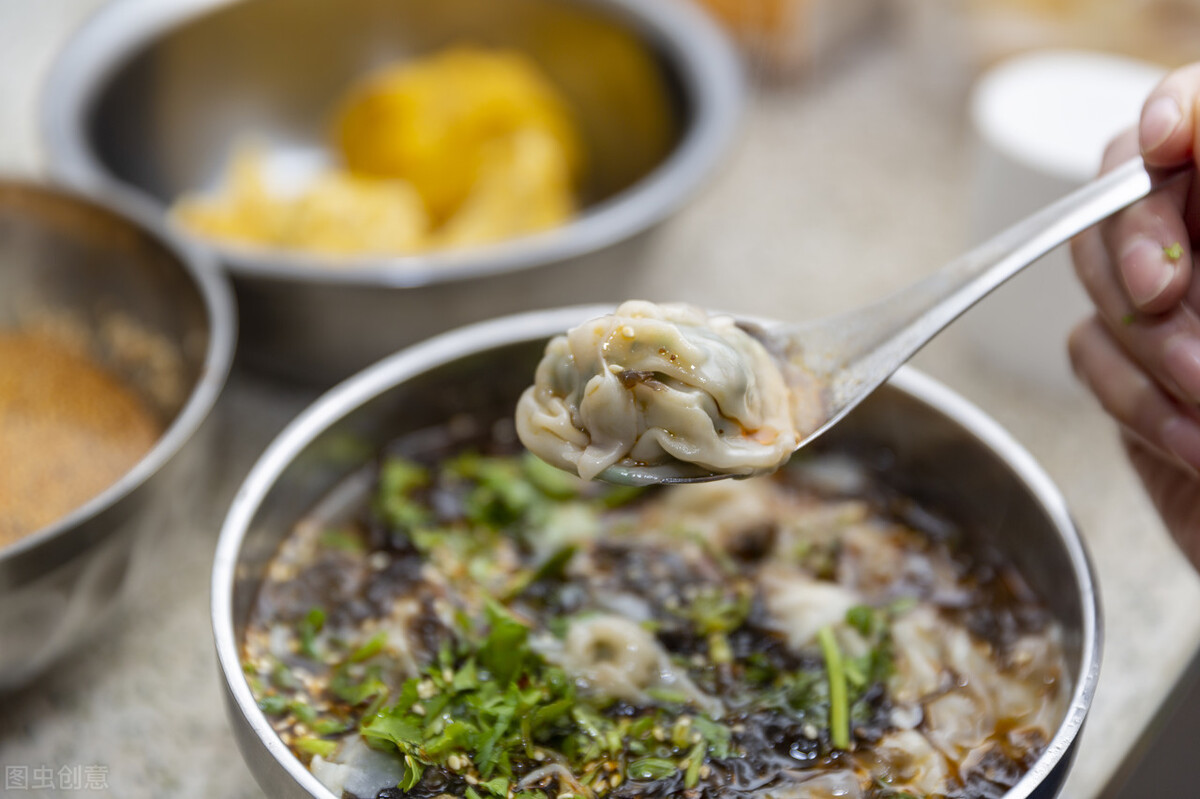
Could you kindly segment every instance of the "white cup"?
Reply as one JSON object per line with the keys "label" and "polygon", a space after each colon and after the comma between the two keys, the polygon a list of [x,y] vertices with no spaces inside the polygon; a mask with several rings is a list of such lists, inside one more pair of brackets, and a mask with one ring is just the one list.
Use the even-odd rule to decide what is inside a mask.
{"label": "white cup", "polygon": [[[1165,73],[1162,67],[1114,55],[1081,51],[1041,51],[1015,57],[986,72],[971,89],[970,112],[976,154],[969,233],[973,242],[979,242],[1096,177],[1106,144],[1119,132],[1136,124],[1145,97]],[[1004,369],[1034,385],[1055,391],[1077,391],[1066,351],[1066,339],[1072,327],[1090,311],[1091,305],[1075,278],[1066,244],[1058,247],[984,299],[960,320],[961,330],[988,363]]]}

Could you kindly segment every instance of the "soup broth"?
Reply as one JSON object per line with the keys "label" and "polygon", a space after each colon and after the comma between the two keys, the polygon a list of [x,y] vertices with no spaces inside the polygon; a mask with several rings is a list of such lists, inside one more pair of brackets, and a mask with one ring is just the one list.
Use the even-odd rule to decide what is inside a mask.
{"label": "soup broth", "polygon": [[398,442],[295,527],[268,568],[244,641],[244,668],[260,706],[288,746],[336,796],[497,799],[763,796],[790,799],[1002,796],[1042,753],[1063,718],[1070,691],[1058,627],[1010,565],[959,546],[964,531],[876,483],[846,455],[797,456],[775,476],[640,490],[580,481],[515,448],[511,429],[487,436],[460,436],[463,424]]}

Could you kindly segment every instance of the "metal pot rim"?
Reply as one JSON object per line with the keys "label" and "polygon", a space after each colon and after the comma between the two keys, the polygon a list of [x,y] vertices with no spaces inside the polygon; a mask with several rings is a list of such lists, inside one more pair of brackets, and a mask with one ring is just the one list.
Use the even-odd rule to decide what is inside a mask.
{"label": "metal pot rim", "polygon": [[[480,351],[551,336],[611,310],[611,306],[590,305],[531,312],[486,321],[441,334],[390,356],[330,389],[291,422],[267,447],[241,486],[225,518],[217,544],[212,579],[212,622],[218,659],[227,690],[239,712],[275,760],[309,794],[320,799],[335,798],[287,748],[258,707],[243,674],[233,627],[232,600],[242,542],[256,511],[282,472],[310,442],[353,410],[398,385],[444,363]],[[888,383],[931,407],[969,431],[983,446],[1007,464],[1015,476],[1022,481],[1052,522],[1067,553],[1079,588],[1082,621],[1079,669],[1066,715],[1042,756],[1003,799],[1027,799],[1070,752],[1081,731],[1099,677],[1102,631],[1099,601],[1090,560],[1062,494],[1042,467],[1008,432],[976,406],[932,378],[907,365],[896,372]]]}

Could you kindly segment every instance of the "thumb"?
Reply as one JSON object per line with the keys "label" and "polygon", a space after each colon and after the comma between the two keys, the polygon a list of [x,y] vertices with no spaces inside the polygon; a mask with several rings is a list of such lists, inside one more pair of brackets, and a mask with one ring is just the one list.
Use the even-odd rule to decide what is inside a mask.
{"label": "thumb", "polygon": [[1139,142],[1142,155],[1148,166],[1157,167],[1176,166],[1195,158],[1200,149],[1196,148],[1196,115],[1197,99],[1200,94],[1200,62],[1171,72],[1150,94],[1143,108],[1139,125]]}

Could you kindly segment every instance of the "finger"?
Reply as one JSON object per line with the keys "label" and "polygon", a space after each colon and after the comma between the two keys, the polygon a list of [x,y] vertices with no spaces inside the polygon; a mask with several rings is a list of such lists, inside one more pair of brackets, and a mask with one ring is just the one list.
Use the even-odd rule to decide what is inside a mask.
{"label": "finger", "polygon": [[1197,150],[1195,142],[1197,133],[1195,121],[1196,98],[1200,91],[1200,63],[1171,72],[1149,95],[1144,105],[1139,123],[1139,146],[1146,163],[1151,166],[1162,167],[1179,165],[1195,158]]}
{"label": "finger", "polygon": [[1137,130],[1132,127],[1121,132],[1108,143],[1102,155],[1100,173],[1105,174],[1121,164],[1139,155]]}
{"label": "finger", "polygon": [[1096,397],[1105,411],[1123,427],[1134,433],[1148,445],[1181,466],[1200,476],[1200,423],[1193,412],[1175,402],[1144,372],[1128,357],[1099,320],[1094,317],[1075,328],[1069,339],[1069,352],[1075,372]]}
{"label": "finger", "polygon": [[1163,459],[1160,454],[1135,435],[1124,432],[1122,438],[1128,457],[1144,486],[1148,495],[1181,549],[1196,569],[1200,570],[1200,484],[1194,475],[1180,468],[1173,461]]}
{"label": "finger", "polygon": [[[1184,299],[1190,287],[1192,258],[1188,227],[1183,217],[1190,186],[1180,182],[1156,192],[1100,225],[1101,235],[1130,301],[1136,310],[1151,313],[1162,312]],[[1131,157],[1137,157],[1136,133],[1131,129],[1115,139],[1106,150],[1102,163],[1102,172],[1108,171]]]}
{"label": "finger", "polygon": [[1098,231],[1087,231],[1072,242],[1072,253],[1076,271],[1111,336],[1120,343],[1120,347],[1169,393],[1180,401],[1200,407],[1200,318],[1195,310],[1187,304],[1177,304],[1160,314],[1141,313],[1133,306],[1115,274],[1116,269]]}

